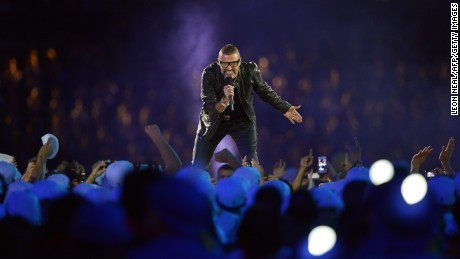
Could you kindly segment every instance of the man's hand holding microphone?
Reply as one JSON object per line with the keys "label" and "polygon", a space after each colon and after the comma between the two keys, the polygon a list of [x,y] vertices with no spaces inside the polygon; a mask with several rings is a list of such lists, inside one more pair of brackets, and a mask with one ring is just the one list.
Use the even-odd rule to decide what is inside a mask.
{"label": "man's hand holding microphone", "polygon": [[229,104],[231,108],[232,112],[234,109],[234,91],[233,80],[230,73],[228,71],[225,73],[224,84],[224,89],[225,99],[229,100]]}
{"label": "man's hand holding microphone", "polygon": [[224,84],[223,91],[224,89],[224,94],[225,96],[221,99],[219,103],[216,104],[216,110],[220,113],[222,113],[230,104],[232,112],[234,109],[234,91],[235,87],[231,84],[233,84],[233,80],[229,72],[225,73]]}

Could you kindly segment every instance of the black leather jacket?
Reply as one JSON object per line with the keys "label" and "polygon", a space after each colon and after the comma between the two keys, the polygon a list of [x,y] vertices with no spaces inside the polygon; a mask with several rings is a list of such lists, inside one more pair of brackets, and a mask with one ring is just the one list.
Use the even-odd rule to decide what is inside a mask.
{"label": "black leather jacket", "polygon": [[[256,63],[252,62],[242,62],[238,74],[239,87],[236,88],[244,111],[252,123],[256,124],[256,118],[253,106],[253,91],[255,91],[260,98],[271,105],[275,108],[283,113],[287,112],[292,105],[281,98],[263,79]],[[222,120],[223,115],[217,112],[214,105],[224,97],[223,84],[224,86],[224,76],[221,72],[218,64],[215,61],[203,70],[201,84],[201,98],[203,102],[197,132],[198,136],[208,140],[211,138]]]}

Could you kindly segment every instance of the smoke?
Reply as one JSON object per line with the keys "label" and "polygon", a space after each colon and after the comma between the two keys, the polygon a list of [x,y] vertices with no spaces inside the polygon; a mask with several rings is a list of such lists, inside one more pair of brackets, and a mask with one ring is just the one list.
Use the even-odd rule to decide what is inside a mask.
{"label": "smoke", "polygon": [[215,60],[219,47],[216,42],[215,14],[210,10],[208,5],[200,5],[197,3],[183,3],[175,8],[172,14],[175,26],[165,43],[165,51],[174,64],[176,76],[179,80],[180,88],[184,91],[182,95],[189,98],[187,113],[190,113],[185,117],[195,122],[201,108],[200,91],[201,75],[204,68]]}

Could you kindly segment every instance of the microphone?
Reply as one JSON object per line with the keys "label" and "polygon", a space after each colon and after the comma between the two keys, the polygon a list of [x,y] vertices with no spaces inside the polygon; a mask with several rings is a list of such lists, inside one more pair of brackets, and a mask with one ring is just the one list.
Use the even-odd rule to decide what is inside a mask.
{"label": "microphone", "polygon": [[[225,73],[224,82],[224,86],[227,85],[231,85],[233,84],[233,80],[229,72],[227,72]],[[231,111],[234,111],[234,97],[232,96],[230,96],[230,105]]]}

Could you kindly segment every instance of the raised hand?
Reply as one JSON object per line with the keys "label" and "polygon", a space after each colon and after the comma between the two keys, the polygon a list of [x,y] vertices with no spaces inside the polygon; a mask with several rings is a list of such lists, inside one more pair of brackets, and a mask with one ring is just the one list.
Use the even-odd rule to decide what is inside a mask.
{"label": "raised hand", "polygon": [[313,164],[314,158],[312,149],[310,149],[308,155],[301,158],[300,163],[300,169],[305,169],[305,170]]}
{"label": "raised hand", "polygon": [[100,161],[99,161],[93,166],[92,171],[88,178],[87,178],[85,182],[88,183],[94,183],[95,179],[101,175],[105,172],[108,165],[106,161],[104,160]]}
{"label": "raised hand", "polygon": [[260,172],[263,177],[264,175],[264,170],[262,166],[261,166],[259,162],[258,162],[253,158],[251,161],[251,163],[252,167],[256,168]]}
{"label": "raised hand", "polygon": [[158,125],[154,124],[150,125],[145,126],[144,130],[149,137],[151,138],[155,138],[159,136],[161,136],[161,131]]}
{"label": "raised hand", "polygon": [[448,142],[447,147],[443,146],[442,145],[441,151],[439,155],[439,159],[443,167],[445,173],[449,175],[453,175],[455,173],[450,164],[450,159],[454,151],[455,139],[451,137]]}
{"label": "raised hand", "polygon": [[41,159],[45,159],[45,160],[49,158],[52,154],[53,153],[53,149],[50,143],[51,141],[51,139],[49,139],[48,142],[43,145],[42,146],[39,150],[38,154],[37,155],[37,160]]}
{"label": "raised hand", "polygon": [[430,146],[426,146],[413,156],[411,162],[411,173],[418,173],[420,168],[420,165],[424,163],[426,159],[434,150],[435,149]]}
{"label": "raised hand", "polygon": [[313,187],[314,189],[313,177],[314,171],[312,167],[308,173],[306,178],[302,182],[301,186],[307,186],[308,190],[312,189]]}
{"label": "raised hand", "polygon": [[278,179],[283,177],[286,172],[286,161],[285,161],[281,159],[280,158],[279,162],[274,165],[273,172],[273,178]]}
{"label": "raised hand", "polygon": [[326,163],[327,173],[330,180],[331,178],[331,181],[334,181],[339,180],[339,176],[336,172],[335,169],[332,164],[328,159]]}
{"label": "raised hand", "polygon": [[173,175],[182,167],[182,162],[181,160],[175,151],[165,138],[164,138],[158,125],[153,124],[145,126],[144,130],[149,137],[160,152],[162,159],[165,163],[165,167],[164,171],[166,174]]}
{"label": "raised hand", "polygon": [[308,167],[310,167],[313,163],[314,158],[312,148],[311,150],[310,148],[308,156],[303,156],[300,160],[300,165],[295,178],[294,179],[291,184],[294,192],[300,189],[304,180]]}
{"label": "raised hand", "polygon": [[356,162],[357,161],[362,161],[362,150],[359,142],[357,137],[355,137],[354,140],[354,145],[355,146],[351,147],[347,145],[344,146],[345,148],[348,152],[350,156],[351,162],[352,164]]}
{"label": "raised hand", "polygon": [[449,163],[451,157],[454,150],[455,140],[455,139],[451,137],[448,142],[447,147],[443,146],[441,152],[439,156],[439,161],[440,159],[441,163]]}
{"label": "raised hand", "polygon": [[349,153],[347,152],[345,152],[344,160],[342,164],[343,172],[345,173],[349,171],[349,168],[350,170],[353,166],[353,162],[352,164],[349,160]]}
{"label": "raised hand", "polygon": [[309,166],[308,163],[308,156],[305,156],[301,157],[301,158],[299,166],[299,170],[301,170],[306,171]]}
{"label": "raised hand", "polygon": [[22,179],[25,181],[31,182],[33,183],[40,180],[44,179],[46,170],[47,170],[46,165],[47,161],[52,154],[53,153],[53,149],[51,145],[51,138],[49,138],[47,143],[41,146],[38,152],[37,156],[37,160],[35,165],[31,170],[31,171],[23,175]]}
{"label": "raised hand", "polygon": [[248,157],[246,154],[242,159],[242,166],[250,166],[249,162],[247,161]]}

